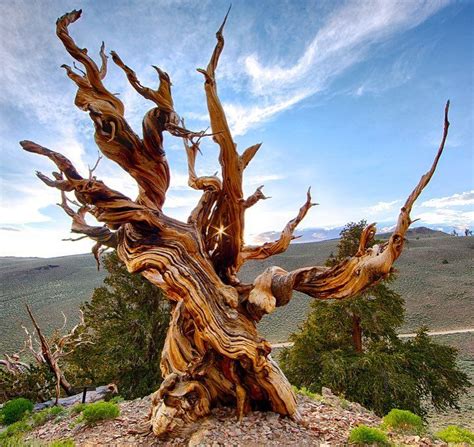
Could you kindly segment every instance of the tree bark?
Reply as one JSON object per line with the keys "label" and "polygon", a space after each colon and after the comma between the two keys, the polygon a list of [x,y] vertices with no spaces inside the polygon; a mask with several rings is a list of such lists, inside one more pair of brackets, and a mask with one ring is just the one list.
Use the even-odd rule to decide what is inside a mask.
{"label": "tree bark", "polygon": [[352,314],[352,339],[354,348],[357,353],[361,353],[363,352],[362,343],[362,336],[361,319],[358,315],[354,314]]}
{"label": "tree bark", "polygon": [[[142,138],[135,134],[124,118],[124,104],[103,85],[107,59],[102,45],[100,54],[102,65],[100,70],[84,49],[80,49],[69,35],[68,26],[80,17],[82,11],[73,11],[57,20],[57,33],[69,54],[85,67],[81,75],[66,66],[67,74],[77,85],[76,105],[89,113],[94,124],[96,142],[103,154],[116,162],[136,180],[139,187],[139,197],[133,200],[110,188],[94,177],[83,178],[65,156],[30,141],[20,142],[25,150],[48,157],[61,172],[53,180],[38,172],[38,176],[46,185],[60,189],[63,195],[73,191],[80,206],[78,212],[67,206],[62,207],[73,218],[73,231],[89,236],[107,247],[115,248],[130,272],[140,273],[163,291],[172,303],[172,317],[162,355],[161,366],[164,381],[154,396],[148,424],[156,435],[176,434],[220,404],[235,406],[239,418],[252,409],[267,409],[297,419],[299,415],[295,396],[287,380],[271,357],[271,346],[258,333],[256,325],[262,316],[289,302],[293,290],[301,291],[317,299],[343,299],[355,295],[387,275],[402,251],[404,236],[411,222],[409,214],[413,203],[432,176],[444,146],[449,125],[446,106],[443,138],[433,166],[422,178],[402,209],[396,229],[388,242],[382,246],[366,248],[375,231],[374,224],[366,228],[357,255],[331,268],[315,266],[288,272],[278,267],[271,267],[258,276],[252,284],[242,284],[238,277],[239,268],[250,259],[260,260],[285,251],[294,237],[293,232],[312,206],[310,191],[296,218],[288,223],[278,240],[258,247],[245,246],[243,240],[246,209],[265,197],[260,188],[246,200],[243,196],[243,172],[261,146],[257,143],[239,155],[217,93],[216,70],[224,44],[223,29],[227,16],[217,33],[217,44],[206,69],[199,69],[205,80],[204,86],[213,138],[219,147],[220,175],[198,177],[194,168],[200,140],[208,134],[188,131],[174,109],[169,76],[156,67],[160,81],[157,91],[142,86],[134,71],[112,51],[113,62],[121,68],[136,91],[156,105],[144,117]],[[201,198],[186,223],[170,218],[162,212],[170,177],[163,144],[164,131],[183,139],[188,162],[189,186],[202,192]],[[105,227],[89,227],[83,218],[85,213],[91,213]]]}

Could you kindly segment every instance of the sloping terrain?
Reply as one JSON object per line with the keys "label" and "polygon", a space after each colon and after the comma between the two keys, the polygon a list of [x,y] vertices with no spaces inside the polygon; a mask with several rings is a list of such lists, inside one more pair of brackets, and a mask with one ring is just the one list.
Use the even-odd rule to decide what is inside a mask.
{"label": "sloping terrain", "polygon": [[[29,442],[39,441],[44,443],[56,439],[73,439],[76,446],[189,446],[288,446],[337,446],[346,445],[350,430],[360,424],[375,427],[381,423],[380,419],[360,405],[343,400],[331,394],[327,389],[323,396],[318,396],[314,399],[299,395],[298,400],[302,422],[298,423],[288,418],[281,418],[277,413],[256,411],[250,413],[240,422],[236,421],[235,410],[228,408],[215,408],[210,416],[189,427],[176,438],[161,440],[150,434],[145,436],[137,434],[150,406],[150,396],[120,404],[121,414],[117,419],[101,422],[93,426],[75,425],[70,423],[77,417],[67,415],[59,420],[51,421],[25,435]],[[397,445],[424,446],[448,446],[443,441],[433,439],[429,432],[422,436],[398,435],[394,433],[389,433],[390,440]]]}
{"label": "sloping terrain", "polygon": [[[471,326],[474,313],[473,287],[474,283],[473,267],[474,237],[455,237],[424,228],[411,229],[405,251],[396,264],[399,274],[392,287],[405,298],[407,307],[406,320],[401,332],[412,332],[423,324],[434,330],[455,329]],[[48,329],[61,326],[63,321],[62,311],[66,314],[71,324],[78,319],[78,305],[87,300],[95,288],[101,284],[105,274],[102,270],[98,272],[92,254],[43,259],[39,258],[0,258],[0,334],[0,352],[17,348],[23,339],[21,324],[29,322],[23,305],[28,301],[43,326]],[[268,266],[278,265],[288,270],[311,265],[322,265],[329,255],[336,251],[337,239],[313,243],[292,244],[286,253],[261,262],[250,262],[243,268],[240,276],[243,281],[251,281]],[[296,292],[288,305],[265,317],[260,324],[260,330],[272,342],[286,341],[290,333],[296,330],[307,314],[311,298]]]}
{"label": "sloping terrain", "polygon": [[79,255],[53,258],[24,258],[6,257],[0,258],[0,353],[19,348],[25,335],[20,325],[25,324],[29,327],[29,320],[24,304],[29,303],[40,324],[49,332],[56,327],[61,327],[63,323],[62,311],[67,315],[69,326],[78,320],[78,306],[90,297],[94,288],[102,284],[105,274],[102,270],[98,273],[96,264],[92,254]]}
{"label": "sloping terrain", "polygon": [[[406,301],[406,321],[400,332],[413,332],[423,324],[434,330],[445,330],[472,327],[472,317],[474,313],[474,275],[473,269],[474,237],[452,237],[439,232],[411,232],[404,252],[395,265],[398,272],[397,277],[392,286]],[[337,240],[291,245],[287,252],[260,263],[254,262],[244,266],[241,278],[249,281],[268,266],[277,265],[288,270],[304,266],[323,264],[331,252],[336,252]],[[299,324],[303,322],[308,312],[311,298],[296,292],[288,305],[267,316],[262,320],[260,328],[263,334],[272,342],[286,341],[289,334],[297,329]]]}

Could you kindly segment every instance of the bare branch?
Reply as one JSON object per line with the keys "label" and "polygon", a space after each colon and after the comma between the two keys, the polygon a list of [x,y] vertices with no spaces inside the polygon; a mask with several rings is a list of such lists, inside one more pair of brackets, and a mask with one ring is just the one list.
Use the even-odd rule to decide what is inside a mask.
{"label": "bare branch", "polygon": [[[136,203],[122,194],[107,187],[103,182],[93,179],[90,180],[82,178],[69,160],[62,155],[30,141],[22,141],[20,143],[24,150],[45,156],[51,159],[66,178],[72,188],[75,192],[77,200],[85,205],[94,205],[93,208],[85,207],[80,213],[76,213],[69,208],[66,204],[63,209],[72,217],[78,214],[77,218],[78,232],[82,233],[86,233],[89,229],[83,227],[84,223],[83,220],[85,212],[89,212],[93,215],[100,221],[113,225],[121,224],[129,222],[145,222],[152,226],[160,226],[163,224],[161,220],[162,214]],[[102,237],[102,232],[109,231],[105,228],[99,231],[95,229],[103,227],[92,227],[100,233],[88,235],[92,238],[97,237]]]}
{"label": "bare branch", "polygon": [[297,226],[306,215],[310,208],[316,204],[311,202],[311,198],[310,187],[307,192],[307,197],[306,201],[299,211],[298,215],[286,225],[281,234],[279,239],[273,242],[268,242],[260,246],[255,247],[251,246],[244,246],[240,257],[239,268],[245,262],[251,259],[257,259],[261,260],[286,251],[291,241],[295,238],[293,234]]}
{"label": "bare branch", "polygon": [[93,167],[91,168],[89,165],[89,180],[92,180],[92,175],[93,173],[97,168],[99,164],[103,157],[98,152],[98,157]]}
{"label": "bare branch", "polygon": [[[449,100],[445,107],[443,136],[432,166],[427,173],[422,176],[419,182],[410,195],[401,210],[396,227],[388,242],[368,248],[368,243],[375,233],[375,228],[374,224],[369,225],[363,232],[357,254],[353,257],[344,260],[340,263],[331,268],[317,266],[301,268],[291,272],[287,272],[277,267],[272,267],[257,278],[255,282],[255,288],[250,292],[249,301],[255,303],[268,303],[273,296],[273,307],[284,305],[290,300],[293,289],[318,299],[343,299],[356,295],[384,278],[390,273],[393,264],[402,252],[406,232],[412,222],[409,214],[415,201],[431,179],[445,146],[449,125],[448,117],[449,105]],[[266,309],[263,305],[262,312]]]}
{"label": "bare branch", "polygon": [[63,238],[62,241],[70,241],[74,242],[84,239],[88,237],[87,235],[83,235],[85,236],[81,236],[77,238]]}
{"label": "bare branch", "polygon": [[240,162],[243,170],[244,169],[245,169],[253,158],[262,145],[262,143],[258,143],[258,144],[253,145],[246,149],[244,151],[240,157]]}
{"label": "bare branch", "polygon": [[143,86],[138,79],[134,70],[125,64],[115,51],[111,51],[112,59],[116,65],[122,69],[125,73],[129,82],[132,86],[141,96],[154,102],[158,107],[161,110],[169,113],[174,111],[173,101],[171,93],[171,81],[169,75],[156,66],[152,66],[158,73],[160,83],[158,89],[156,90]]}
{"label": "bare branch", "polygon": [[245,209],[249,208],[255,204],[260,200],[265,200],[271,198],[264,195],[262,191],[261,191],[264,185],[262,185],[257,188],[255,192],[242,202]]}
{"label": "bare branch", "polygon": [[105,44],[103,41],[100,48],[100,53],[99,53],[102,63],[101,67],[99,71],[99,76],[102,80],[106,77],[107,71],[107,61],[108,57],[105,53]]}
{"label": "bare branch", "polygon": [[[194,143],[188,138],[183,138],[183,142],[185,149],[187,157],[188,165],[188,185],[192,188],[198,190],[211,190],[220,191],[222,188],[222,183],[220,179],[216,176],[206,176],[198,177],[195,170],[196,155],[199,150],[199,141]],[[183,124],[184,127],[184,121]]]}

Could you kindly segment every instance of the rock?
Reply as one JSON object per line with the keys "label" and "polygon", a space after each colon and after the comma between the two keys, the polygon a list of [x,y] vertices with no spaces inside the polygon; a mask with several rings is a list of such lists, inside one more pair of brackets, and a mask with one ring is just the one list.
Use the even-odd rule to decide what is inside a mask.
{"label": "rock", "polygon": [[324,387],[322,387],[322,391],[321,393],[323,397],[337,397],[332,393],[331,389]]}

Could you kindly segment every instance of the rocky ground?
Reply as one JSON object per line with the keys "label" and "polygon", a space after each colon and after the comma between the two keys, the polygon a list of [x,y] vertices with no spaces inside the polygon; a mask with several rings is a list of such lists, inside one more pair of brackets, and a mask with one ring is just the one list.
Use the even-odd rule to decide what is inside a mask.
{"label": "rocky ground", "polygon": [[[350,430],[357,425],[377,426],[380,422],[379,418],[358,404],[348,402],[333,395],[326,389],[321,399],[313,399],[298,395],[300,412],[303,419],[303,423],[298,423],[270,412],[251,412],[240,424],[236,419],[234,410],[226,408],[218,408],[206,419],[197,424],[186,438],[176,438],[172,440],[159,440],[151,434],[145,435],[137,434],[150,406],[150,397],[121,403],[121,414],[119,418],[89,427],[81,425],[72,426],[73,419],[69,416],[59,421],[51,421],[29,433],[26,439],[45,442],[57,439],[74,439],[77,446],[208,446],[216,447],[221,446],[339,446],[346,445]],[[442,442],[416,436],[397,437],[392,435],[392,440],[398,445],[422,446],[447,445]]]}

